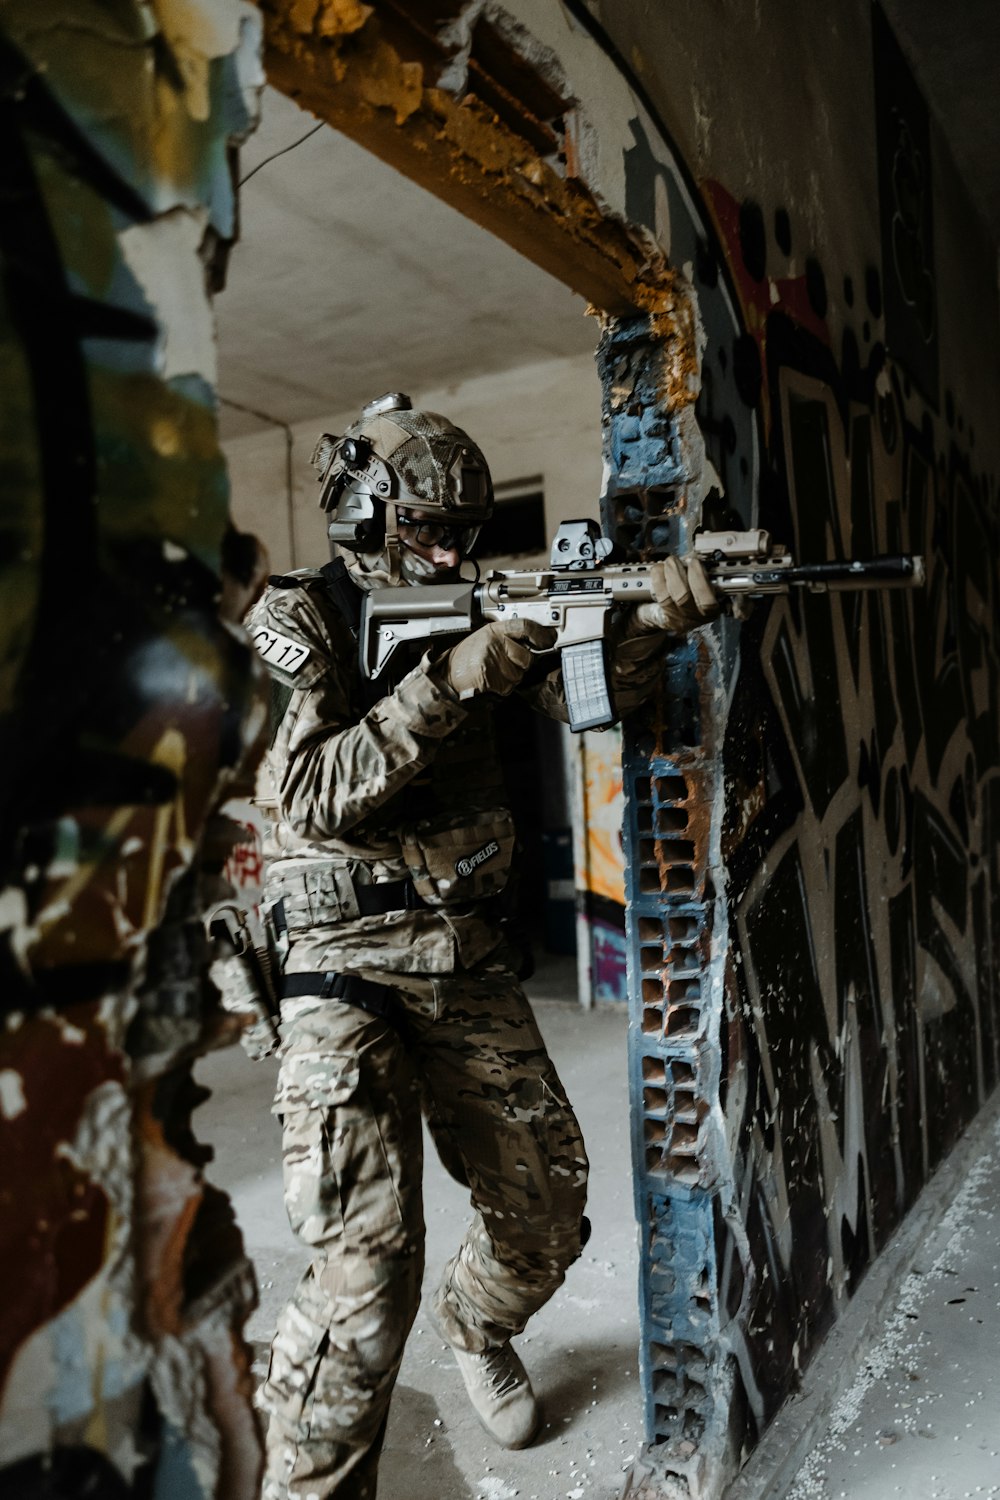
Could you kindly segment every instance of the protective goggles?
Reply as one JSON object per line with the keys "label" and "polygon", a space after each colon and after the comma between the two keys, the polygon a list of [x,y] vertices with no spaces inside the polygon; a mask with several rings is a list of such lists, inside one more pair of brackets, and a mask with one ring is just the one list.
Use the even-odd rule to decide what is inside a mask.
{"label": "protective goggles", "polygon": [[433,521],[413,520],[402,510],[397,515],[397,527],[401,540],[405,543],[414,543],[429,548],[437,546],[445,551],[455,549],[461,556],[467,556],[475,542],[481,526],[461,526]]}

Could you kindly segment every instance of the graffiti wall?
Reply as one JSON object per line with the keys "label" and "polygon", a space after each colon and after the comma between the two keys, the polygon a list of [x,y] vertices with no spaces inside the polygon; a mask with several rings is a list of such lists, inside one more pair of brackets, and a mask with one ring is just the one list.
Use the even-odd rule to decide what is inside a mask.
{"label": "graffiti wall", "polygon": [[[722,837],[730,916],[727,1109],[752,1255],[754,1285],[747,1328],[765,1412],[787,1391],[841,1304],[996,1081],[996,773],[997,749],[996,476],[978,467],[972,434],[957,413],[937,420],[910,370],[871,335],[866,349],[832,350],[824,331],[775,309],[760,323],[761,401],[769,400],[771,474],[760,516],[804,558],[915,552],[926,558],[927,582],[921,592],[819,596],[768,605],[747,624],[722,749],[725,801]],[[873,329],[880,314],[880,275],[873,271],[866,289],[865,322]]]}
{"label": "graffiti wall", "polygon": [[[754,118],[745,156],[734,150],[729,172],[699,179],[701,237],[687,261],[705,332],[697,416],[718,489],[702,484],[701,517],[766,527],[801,560],[918,552],[926,558],[927,586],[916,591],[780,599],[760,604],[741,626],[674,658],[659,719],[625,733],[625,782],[637,1200],[646,1238],[643,1285],[648,1423],[655,1442],[633,1474],[634,1494],[717,1494],[790,1391],[890,1234],[997,1080],[996,1024],[997,509],[998,451],[986,414],[996,398],[996,298],[988,244],[940,152],[921,95],[879,11],[864,19],[866,107],[853,133],[865,143],[854,191],[834,206],[806,175],[796,184],[792,146],[754,177],[763,125]],[[635,550],[683,536],[692,485],[647,417],[644,391],[658,368],[653,330],[637,321],[612,328],[602,348],[610,470],[606,521]],[[675,262],[683,219],[662,151],[639,117],[627,166],[632,204],[670,229]],[[607,17],[601,43],[621,57],[628,37],[648,64],[661,53],[632,18]],[[724,167],[726,153],[706,149],[711,114],[703,98],[700,117],[683,120],[691,158]],[[968,236],[964,287],[941,281],[934,259]],[[728,284],[738,331],[719,327],[719,286]],[[965,312],[973,284],[981,297],[982,339]],[[806,55],[802,70],[816,91],[822,64]],[[679,23],[686,63],[699,46]],[[963,347],[991,395],[969,378]],[[715,13],[703,17],[705,62]],[[845,164],[832,164],[830,197]]]}
{"label": "graffiti wall", "polygon": [[236,219],[229,157],[255,118],[260,24],[250,6],[79,3],[56,8],[8,0],[0,8],[0,345],[4,390],[0,456],[4,476],[2,706],[2,991],[0,1027],[0,1489],[6,1497],[85,1494],[249,1497],[257,1491],[258,1443],[240,1326],[254,1296],[253,1276],[226,1198],[208,1184],[190,1116],[203,1095],[190,1076],[191,1058],[226,1036],[207,968],[201,910],[226,887],[221,871],[242,830],[217,810],[246,776],[263,722],[251,653],[235,627],[258,564],[253,544],[227,530],[227,480],[215,433],[211,291],[220,285]]}

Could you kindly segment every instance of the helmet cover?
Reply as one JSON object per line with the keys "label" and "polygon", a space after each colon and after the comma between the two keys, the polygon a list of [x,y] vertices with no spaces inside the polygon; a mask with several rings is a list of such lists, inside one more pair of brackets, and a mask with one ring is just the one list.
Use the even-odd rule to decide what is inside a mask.
{"label": "helmet cover", "polygon": [[333,540],[354,549],[368,550],[383,536],[387,519],[393,532],[395,516],[384,516],[377,500],[396,509],[416,509],[428,517],[442,517],[470,527],[478,526],[493,513],[493,488],[488,466],[482,452],[466,432],[439,414],[413,410],[408,397],[392,393],[368,404],[339,440],[324,433],[313,455],[313,464],[320,469],[321,507],[331,513],[330,535]]}

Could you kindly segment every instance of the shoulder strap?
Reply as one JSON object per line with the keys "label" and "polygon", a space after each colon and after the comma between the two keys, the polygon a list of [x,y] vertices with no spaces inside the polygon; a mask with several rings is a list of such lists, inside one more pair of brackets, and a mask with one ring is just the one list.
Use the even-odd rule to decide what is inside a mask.
{"label": "shoulder strap", "polygon": [[[325,565],[320,571],[324,579],[327,595],[344,620],[355,639],[359,642],[362,610],[362,592],[351,576],[342,558],[338,557]],[[366,712],[382,699],[387,689],[385,683],[374,684],[359,669],[360,694],[363,707]]]}
{"label": "shoulder strap", "polygon": [[319,570],[325,582],[327,595],[338,611],[356,639],[360,628],[362,602],[361,591],[352,579],[342,558],[337,557],[326,564]]}

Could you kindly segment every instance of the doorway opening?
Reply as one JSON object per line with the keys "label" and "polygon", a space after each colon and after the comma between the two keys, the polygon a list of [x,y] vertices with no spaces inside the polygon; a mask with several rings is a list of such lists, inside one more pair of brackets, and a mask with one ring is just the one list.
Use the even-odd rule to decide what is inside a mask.
{"label": "doorway opening", "polygon": [[[262,128],[244,150],[241,236],[218,307],[220,416],[236,525],[266,541],[274,572],[323,564],[329,554],[309,458],[319,432],[341,433],[365,401],[391,387],[458,423],[484,449],[499,497],[494,524],[483,538],[483,567],[537,568],[548,562],[550,541],[562,519],[597,515],[602,481],[600,382],[593,357],[598,330],[582,299],[511,248],[331,128],[316,130],[286,97],[267,89]],[[593,1309],[560,1397],[567,1412],[586,1413],[595,1380],[608,1370],[608,1483],[619,1470],[618,1435],[638,1428],[636,1266],[630,1182],[620,1165],[630,1150],[624,1007],[603,1007],[581,1027],[578,1009],[577,927],[574,858],[581,837],[572,815],[577,738],[513,696],[497,713],[501,756],[520,836],[518,906],[539,964],[527,987],[536,1017],[591,1142],[591,1215],[600,1226],[602,1248],[574,1269],[573,1296]],[[279,1139],[269,1112],[274,1067],[249,1068],[241,1054],[232,1052],[201,1061],[198,1075],[213,1091],[199,1118],[217,1150],[216,1177],[230,1191],[261,1281],[261,1304],[247,1328],[262,1377],[273,1327],[308,1257],[287,1228],[281,1202]],[[443,1455],[414,1450],[414,1435],[447,1421],[457,1464],[481,1465],[481,1436],[454,1386],[455,1374],[420,1317],[397,1385],[380,1473],[385,1490],[423,1500],[470,1493]],[[452,1254],[468,1214],[468,1193],[450,1181],[427,1150],[427,1264],[436,1271]],[[538,1359],[563,1359],[559,1302],[538,1317],[532,1361],[550,1390],[554,1382]],[[607,1296],[610,1261],[621,1271],[621,1295]],[[522,1462],[553,1467],[545,1444]],[[562,1418],[549,1441],[562,1443]]]}
{"label": "doorway opening", "polygon": [[[274,572],[323,564],[329,555],[309,457],[320,431],[342,432],[364,402],[391,387],[459,423],[484,450],[493,474],[498,504],[475,552],[482,568],[537,568],[547,562],[550,539],[563,518],[597,514],[601,482],[600,389],[593,358],[597,329],[581,298],[495,237],[328,125],[317,126],[289,98],[270,87],[264,93],[261,126],[245,147],[241,164],[241,240],[217,305],[221,436],[229,467],[235,525],[263,539]],[[540,967],[568,999],[577,988],[572,966],[576,942],[573,817],[575,764],[564,729],[534,713],[514,697],[498,716],[500,747],[521,845],[516,893],[517,918]]]}

